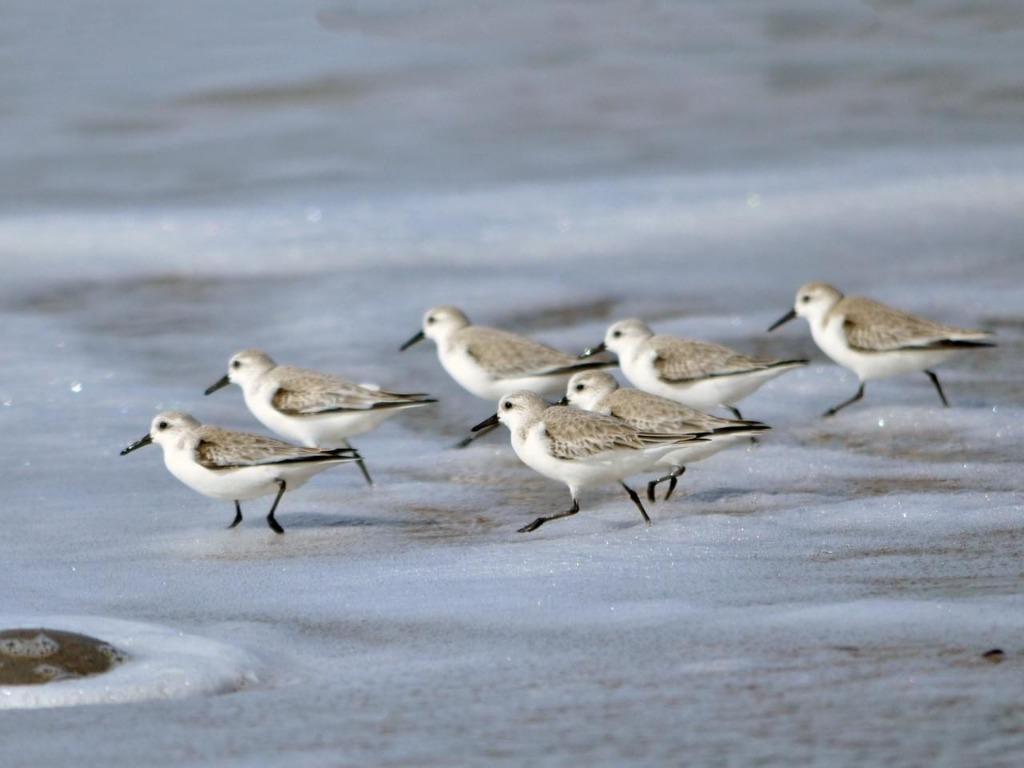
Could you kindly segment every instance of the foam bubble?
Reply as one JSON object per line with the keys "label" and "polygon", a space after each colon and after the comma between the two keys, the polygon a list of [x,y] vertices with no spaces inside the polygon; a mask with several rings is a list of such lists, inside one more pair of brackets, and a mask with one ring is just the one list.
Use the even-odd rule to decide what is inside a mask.
{"label": "foam bubble", "polygon": [[0,654],[15,658],[46,658],[59,652],[61,648],[60,644],[50,636],[40,631],[37,635],[28,638],[20,637],[0,637]]}
{"label": "foam bubble", "polygon": [[58,665],[42,663],[44,664],[38,664],[33,667],[33,672],[42,679],[49,681],[54,681],[78,677],[79,676]]}
{"label": "foam bubble", "polygon": [[222,643],[161,626],[94,617],[52,616],[32,618],[0,616],[0,625],[47,626],[48,630],[3,646],[23,655],[18,658],[38,658],[24,655],[59,649],[60,645],[48,633],[69,632],[104,638],[95,648],[111,665],[108,672],[87,677],[78,676],[51,659],[52,651],[38,657],[45,660],[32,666],[43,685],[0,685],[0,709],[54,707],[99,703],[120,703],[153,699],[171,699],[232,692],[256,683],[259,679],[256,661],[245,652]]}

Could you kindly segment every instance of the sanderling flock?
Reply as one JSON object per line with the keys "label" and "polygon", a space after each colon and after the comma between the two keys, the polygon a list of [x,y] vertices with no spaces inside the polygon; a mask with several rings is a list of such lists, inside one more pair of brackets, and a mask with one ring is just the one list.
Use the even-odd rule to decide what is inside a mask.
{"label": "sanderling flock", "polygon": [[[512,448],[520,460],[537,473],[567,485],[573,505],[567,510],[537,518],[518,532],[531,532],[550,521],[579,513],[579,491],[592,486],[618,482],[649,524],[649,515],[627,479],[642,473],[660,474],[647,483],[647,499],[654,502],[658,484],[669,483],[664,499],[669,499],[686,467],[770,429],[767,424],[743,418],[736,404],[774,378],[808,364],[804,359],[775,360],[752,357],[717,344],[656,334],[644,321],[629,318],[610,325],[602,342],[575,357],[525,336],[473,324],[460,309],[440,305],[424,313],[421,330],[400,347],[401,352],[425,338],[434,341],[441,366],[465,391],[498,405],[494,414],[475,426],[461,447],[502,424],[509,430]],[[322,470],[341,463],[357,463],[368,484],[373,482],[363,459],[348,439],[373,430],[397,412],[438,402],[428,394],[394,392],[326,373],[279,365],[261,350],[244,350],[230,357],[226,374],[206,390],[207,396],[230,384],[238,384],[249,412],[267,428],[300,446],[269,437],[203,425],[189,414],[173,411],[157,414],[147,434],[121,451],[122,456],[154,442],[162,448],[166,468],[180,481],[202,495],[235,503],[234,528],[242,521],[241,501],[274,495],[266,523],[277,533],[284,533],[274,515],[285,491],[296,489]],[[958,352],[992,346],[991,333],[943,325],[865,298],[848,297],[825,283],[809,283],[798,289],[793,308],[769,328],[768,332],[797,317],[807,318],[815,344],[833,361],[853,371],[861,382],[856,395],[826,411],[828,417],[863,398],[866,381],[919,371],[928,375],[945,407],[949,405],[934,368]],[[606,369],[617,366],[634,389],[624,388]],[[718,407],[734,415],[732,419],[705,412]],[[612,352],[617,361],[594,358]],[[544,398],[562,397],[555,405]]]}

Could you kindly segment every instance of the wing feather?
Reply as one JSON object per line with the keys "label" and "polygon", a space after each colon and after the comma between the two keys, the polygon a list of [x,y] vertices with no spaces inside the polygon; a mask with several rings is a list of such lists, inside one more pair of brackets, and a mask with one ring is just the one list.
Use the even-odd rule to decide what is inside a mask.
{"label": "wing feather", "polygon": [[942,324],[899,310],[869,299],[858,297],[846,297],[831,312],[843,318],[843,329],[848,343],[852,348],[865,352],[879,352],[912,349],[927,349],[961,345],[970,346],[973,341],[983,346],[983,341],[992,335],[984,331],[965,329]]}
{"label": "wing feather", "polygon": [[337,376],[303,369],[278,367],[274,372],[278,388],[272,398],[272,405],[279,411],[288,415],[301,416],[343,411],[363,411],[390,408],[408,407],[435,401],[421,394],[402,394],[363,386]]}
{"label": "wing feather", "polygon": [[636,430],[620,420],[567,407],[555,406],[544,411],[543,423],[550,443],[552,455],[561,459],[578,459],[585,458],[604,452],[622,448],[636,450],[641,450],[645,447]]}
{"label": "wing feather", "polygon": [[545,432],[549,440],[551,453],[557,458],[569,460],[586,458],[610,451],[623,449],[630,450],[641,450],[659,444],[699,441],[703,440],[703,433],[668,433],[640,431],[620,419],[562,406],[553,406],[544,412],[543,421]]}
{"label": "wing feather", "polygon": [[199,438],[195,451],[197,462],[208,469],[217,470],[302,462],[337,461],[355,454],[350,450],[326,451],[297,446],[266,436],[237,432],[209,426],[199,428]]}
{"label": "wing feather", "polygon": [[478,326],[470,326],[458,332],[455,341],[488,372],[496,378],[513,378],[537,375],[551,375],[608,364],[580,360],[535,340],[497,329]]}
{"label": "wing feather", "polygon": [[611,415],[624,421],[634,428],[648,432],[663,433],[677,433],[710,432],[714,430],[745,425],[749,423],[718,417],[659,396],[633,389],[620,388],[609,394],[603,402],[611,408]]}
{"label": "wing feather", "polygon": [[763,369],[778,365],[780,361],[753,358],[717,344],[659,335],[651,338],[650,342],[655,352],[654,365],[660,378],[669,382],[681,383],[714,377],[739,374]]}

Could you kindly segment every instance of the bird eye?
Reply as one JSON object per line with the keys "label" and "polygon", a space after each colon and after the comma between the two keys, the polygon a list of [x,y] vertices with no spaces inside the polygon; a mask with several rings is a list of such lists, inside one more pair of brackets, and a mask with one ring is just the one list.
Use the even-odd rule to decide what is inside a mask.
{"label": "bird eye", "polygon": [[435,323],[435,317],[432,316],[427,318],[427,324],[431,324]]}
{"label": "bird eye", "polygon": [[505,401],[503,404],[503,409],[508,410],[512,409],[513,405],[510,401]]}
{"label": "bird eye", "polygon": [[237,369],[239,369],[242,365],[243,364],[239,361],[237,360],[232,362],[232,368]]}
{"label": "bird eye", "polygon": [[169,425],[168,422],[164,421],[160,421],[157,426],[159,430],[163,430],[167,429]]}
{"label": "bird eye", "polygon": [[612,333],[613,338],[619,338],[622,336],[622,332],[617,330]]}
{"label": "bird eye", "polygon": [[585,384],[584,386],[581,382],[575,386],[575,390],[579,392],[583,391],[585,388]]}
{"label": "bird eye", "polygon": [[802,297],[801,301],[805,304],[810,302],[812,298],[808,295],[806,295]]}

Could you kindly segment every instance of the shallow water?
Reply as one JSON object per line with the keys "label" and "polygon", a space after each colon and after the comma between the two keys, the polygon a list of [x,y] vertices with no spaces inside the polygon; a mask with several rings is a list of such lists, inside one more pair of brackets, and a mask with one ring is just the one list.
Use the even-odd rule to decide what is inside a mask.
{"label": "shallow water", "polygon": [[[865,4],[829,9],[793,0],[774,4],[652,4],[628,11],[614,4],[258,4],[56,7],[42,24],[36,4],[13,3],[0,52],[22,66],[0,68],[5,137],[0,178],[0,313],[6,333],[0,389],[0,451],[6,467],[1,615],[86,615],[159,624],[233,648],[252,663],[244,690],[222,696],[6,713],[0,720],[4,766],[96,764],[307,765],[368,764],[1017,765],[1023,752],[1021,505],[1024,239],[1024,159],[1018,129],[1024,106],[1011,76],[1024,62],[1021,13],[1014,3]],[[717,340],[757,354],[812,357],[813,365],[770,383],[742,409],[776,428],[761,441],[689,467],[672,502],[653,505],[650,530],[614,487],[586,493],[583,513],[522,537],[515,528],[569,503],[565,490],[523,469],[499,432],[460,452],[449,447],[493,407],[456,389],[426,345],[397,354],[428,305],[457,302],[479,321],[530,333],[572,352],[596,343],[611,320],[642,314],[659,330]],[[237,348],[262,346],[283,361],[439,395],[439,406],[403,415],[358,442],[379,484],[369,490],[348,466],[323,474],[281,502],[282,538],[266,530],[263,501],[246,505],[244,526],[226,532],[233,510],[190,493],[165,472],[156,449],[117,456],[161,408],[183,408],[212,423],[257,430],[236,389],[202,397]],[[826,363],[801,324],[764,334],[806,280],[821,279],[950,322],[996,330],[1000,346],[950,364],[940,373],[954,408],[944,411],[924,375],[870,384],[865,402],[826,422],[818,414],[856,390],[852,375]],[[999,665],[980,657],[993,646],[1007,651]]]}

